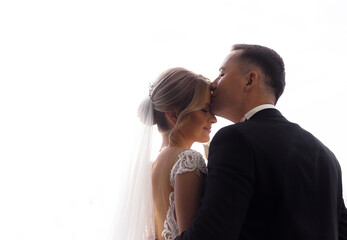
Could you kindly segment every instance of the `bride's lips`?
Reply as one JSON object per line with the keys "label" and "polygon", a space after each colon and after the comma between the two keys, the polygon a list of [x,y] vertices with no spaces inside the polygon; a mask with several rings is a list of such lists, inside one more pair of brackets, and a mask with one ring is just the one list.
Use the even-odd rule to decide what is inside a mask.
{"label": "bride's lips", "polygon": [[204,127],[204,129],[208,131],[210,134],[211,130],[211,127]]}

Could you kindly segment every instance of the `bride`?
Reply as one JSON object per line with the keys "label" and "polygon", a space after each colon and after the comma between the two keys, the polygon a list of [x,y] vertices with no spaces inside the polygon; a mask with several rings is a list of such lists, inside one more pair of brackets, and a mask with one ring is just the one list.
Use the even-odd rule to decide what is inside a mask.
{"label": "bride", "polygon": [[[139,110],[139,116],[147,130],[144,131],[140,154],[137,155],[138,163],[134,165],[131,184],[128,188],[127,204],[123,206],[119,230],[115,235],[115,239],[152,239],[165,240],[174,239],[191,225],[199,207],[203,193],[205,176],[207,172],[205,161],[201,154],[190,148],[194,142],[208,142],[210,139],[211,125],[216,122],[215,116],[210,112],[211,96],[209,79],[182,68],[172,68],[162,73],[150,88],[149,96],[141,104]],[[157,125],[158,129],[162,136],[162,148],[155,161],[151,163],[148,149],[151,143],[151,129],[152,125]]]}

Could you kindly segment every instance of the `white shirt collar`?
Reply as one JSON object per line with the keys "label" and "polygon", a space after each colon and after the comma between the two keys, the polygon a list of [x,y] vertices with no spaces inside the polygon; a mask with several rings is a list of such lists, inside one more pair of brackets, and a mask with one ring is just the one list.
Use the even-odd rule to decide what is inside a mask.
{"label": "white shirt collar", "polygon": [[243,122],[250,119],[254,114],[264,109],[273,108],[274,108],[276,107],[272,104],[262,104],[264,105],[260,105],[252,109],[246,113],[244,117],[239,121],[242,122]]}

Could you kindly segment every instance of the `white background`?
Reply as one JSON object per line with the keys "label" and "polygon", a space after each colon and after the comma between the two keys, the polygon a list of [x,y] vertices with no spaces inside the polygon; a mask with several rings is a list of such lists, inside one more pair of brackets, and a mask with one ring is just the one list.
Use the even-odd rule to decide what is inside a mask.
{"label": "white background", "polygon": [[[345,173],[344,182],[346,186],[347,160],[345,137],[347,133],[345,108],[347,88],[346,66],[347,46],[347,2],[342,0],[320,1],[218,1],[106,1],[102,0],[20,1],[0,1],[0,239],[65,239],[98,240],[109,239],[117,197],[117,192],[124,178],[123,169],[127,160],[127,154],[133,141],[137,105],[147,93],[148,83],[152,81],[165,69],[180,66],[204,75],[212,80],[218,75],[218,70],[233,43],[261,44],[275,49],[285,60],[287,74],[287,86],[277,108],[290,120],[298,123],[319,138],[336,154]],[[228,122],[218,119],[219,123],[214,126],[213,134]]]}

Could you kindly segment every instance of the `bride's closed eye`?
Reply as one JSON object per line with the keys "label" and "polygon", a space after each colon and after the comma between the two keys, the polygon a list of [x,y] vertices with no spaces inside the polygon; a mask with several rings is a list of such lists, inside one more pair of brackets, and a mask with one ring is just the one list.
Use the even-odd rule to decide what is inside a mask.
{"label": "bride's closed eye", "polygon": [[201,109],[202,112],[206,113],[210,112],[209,109]]}

